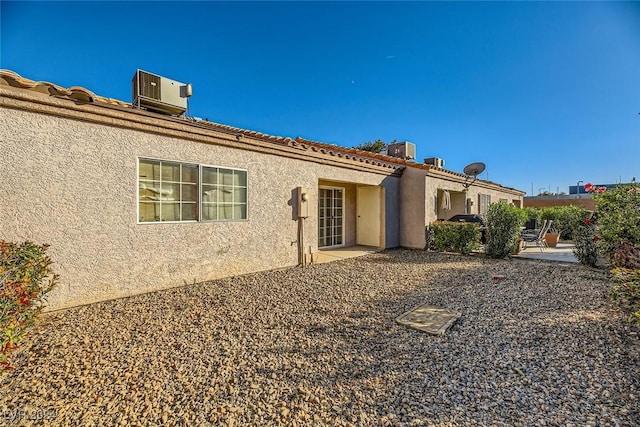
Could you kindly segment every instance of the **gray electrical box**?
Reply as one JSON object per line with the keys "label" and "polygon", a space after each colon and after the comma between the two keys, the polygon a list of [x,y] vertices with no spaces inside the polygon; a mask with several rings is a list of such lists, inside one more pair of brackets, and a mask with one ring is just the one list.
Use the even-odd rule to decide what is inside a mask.
{"label": "gray electrical box", "polygon": [[297,187],[297,214],[298,218],[309,218],[309,199],[310,197],[308,189],[301,187]]}

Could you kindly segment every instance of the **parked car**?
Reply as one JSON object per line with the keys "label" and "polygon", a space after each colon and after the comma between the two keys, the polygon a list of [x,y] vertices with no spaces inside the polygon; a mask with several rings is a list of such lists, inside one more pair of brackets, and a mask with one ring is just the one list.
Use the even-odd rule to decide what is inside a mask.
{"label": "parked car", "polygon": [[470,222],[479,224],[480,229],[481,233],[481,242],[482,244],[486,243],[486,231],[487,227],[484,218],[479,215],[475,214],[459,214],[451,217],[446,221],[461,222]]}

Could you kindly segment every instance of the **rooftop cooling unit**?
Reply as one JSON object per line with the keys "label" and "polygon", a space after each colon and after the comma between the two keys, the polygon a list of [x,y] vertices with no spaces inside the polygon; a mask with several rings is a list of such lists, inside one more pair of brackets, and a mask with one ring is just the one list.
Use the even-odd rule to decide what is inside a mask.
{"label": "rooftop cooling unit", "polygon": [[389,144],[387,149],[388,151],[388,155],[405,159],[415,159],[416,155],[416,149],[415,144],[406,141],[398,143]]}
{"label": "rooftop cooling unit", "polygon": [[137,70],[133,78],[133,105],[137,108],[142,108],[159,113],[175,115],[181,115],[187,110],[187,99],[191,94],[191,85],[182,83],[150,73],[141,70]]}
{"label": "rooftop cooling unit", "polygon": [[441,158],[436,157],[432,157],[430,158],[426,158],[424,159],[424,163],[428,165],[432,165],[435,167],[440,168],[444,168],[444,160]]}

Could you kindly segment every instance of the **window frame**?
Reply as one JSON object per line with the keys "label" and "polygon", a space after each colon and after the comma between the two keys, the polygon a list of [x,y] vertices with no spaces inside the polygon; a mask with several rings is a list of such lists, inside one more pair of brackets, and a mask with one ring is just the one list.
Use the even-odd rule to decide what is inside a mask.
{"label": "window frame", "polygon": [[489,207],[492,202],[491,199],[492,199],[491,194],[482,193],[478,193],[478,214],[481,215],[487,215]]}
{"label": "window frame", "polygon": [[[206,223],[215,223],[244,222],[249,220],[249,174],[247,169],[206,164],[202,163],[158,158],[146,156],[136,156],[136,225],[161,224],[183,224]],[[152,221],[140,221],[140,161],[148,161],[164,163],[174,163],[182,165],[196,166],[198,171],[198,179],[196,185],[197,196],[196,201],[198,218],[194,220]],[[223,219],[207,220],[203,219],[202,212],[203,203],[202,200],[203,176],[203,168],[210,168],[221,169],[244,172],[246,184],[244,188],[246,192],[245,211],[245,218],[231,219]],[[181,176],[180,186],[183,185]],[[180,203],[182,206],[182,199]]]}
{"label": "window frame", "polygon": [[[341,190],[341,214],[342,212],[341,221],[341,235],[340,233],[341,243],[327,246],[319,246],[322,250],[339,248],[346,246],[346,237],[345,233],[346,229],[346,187],[326,185],[319,186],[317,209],[318,215],[318,223],[317,227],[318,237],[318,245],[320,244],[320,223],[321,217],[320,212],[320,206],[321,190]],[[327,229],[326,222],[325,224],[325,230]],[[335,233],[331,235],[335,238]],[[328,219],[324,216],[325,221]],[[325,205],[324,209],[328,208]],[[326,239],[326,235],[323,237]],[[331,200],[336,200],[335,198]]]}
{"label": "window frame", "polygon": [[[249,183],[249,175],[247,169],[211,165],[207,164],[199,164],[199,184],[198,186],[199,218],[198,222],[210,223],[217,222],[235,222],[248,221],[249,205],[249,197],[248,193]],[[203,206],[202,198],[203,188],[203,168],[214,168],[218,170],[223,169],[235,171],[240,171],[245,173],[245,179],[246,183],[244,187],[246,194],[246,199],[244,203],[245,207],[245,218],[233,219],[204,219],[202,214]],[[236,187],[232,186],[233,189],[243,187]],[[235,206],[233,201],[231,207]],[[220,205],[216,205],[217,208]]]}

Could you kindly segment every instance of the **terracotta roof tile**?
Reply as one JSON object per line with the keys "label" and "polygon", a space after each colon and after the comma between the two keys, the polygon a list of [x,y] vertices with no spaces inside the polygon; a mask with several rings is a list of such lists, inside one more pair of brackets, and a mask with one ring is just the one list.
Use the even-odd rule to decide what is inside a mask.
{"label": "terracotta roof tile", "polygon": [[[422,169],[429,170],[430,166],[428,165],[408,161],[404,159],[378,153],[374,153],[354,148],[341,147],[341,146],[329,144],[313,141],[299,137],[295,139],[311,146],[321,147],[319,146],[325,146],[329,147],[331,152],[348,153],[354,154],[354,156],[349,156],[353,159],[359,159],[368,163],[377,164],[384,164],[389,163],[400,166],[409,166]],[[369,159],[371,160],[378,159],[382,162],[370,162]]]}
{"label": "terracotta roof tile", "polygon": [[[376,155],[372,153],[325,143],[311,141],[298,137],[295,140],[289,137],[275,136],[256,131],[244,129],[205,120],[200,120],[198,124],[228,132],[233,133],[304,150],[308,150],[352,160],[363,161],[367,163],[397,169],[406,164],[402,160],[386,156]],[[29,80],[12,71],[2,69],[0,73],[0,84],[31,90],[52,96],[63,97],[73,100],[128,108],[132,108],[131,103],[97,95],[85,88],[78,86],[73,86],[68,89],[49,82]],[[384,161],[382,162],[368,161],[373,157]],[[344,156],[344,153],[351,153],[355,156]]]}
{"label": "terracotta roof tile", "polygon": [[125,107],[130,107],[132,104],[121,101],[96,95],[91,91],[85,88],[78,86],[74,86],[69,88],[65,88],[50,82],[42,81],[36,81],[25,78],[12,71],[2,69],[0,72],[0,84],[4,83],[9,86],[32,90],[33,91],[53,96],[66,97],[73,100],[79,100],[85,102],[96,102]]}
{"label": "terracotta roof tile", "polygon": [[[320,142],[309,140],[298,136],[294,139],[287,137],[277,136],[217,123],[206,120],[199,120],[198,124],[226,132],[249,137],[276,144],[297,148],[306,151],[318,152],[357,162],[395,169],[402,169],[410,167],[426,170],[434,169],[454,176],[465,177],[465,175],[434,166],[409,161],[391,156]],[[49,82],[35,81],[25,78],[10,70],[0,69],[0,84],[29,90],[57,97],[65,97],[72,100],[118,107],[133,108],[131,103],[97,95],[84,87],[76,86],[65,88]],[[504,188],[519,191],[490,181],[478,180]],[[184,119],[192,122],[196,121],[189,118]]]}

